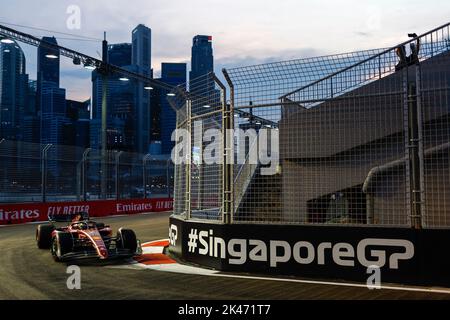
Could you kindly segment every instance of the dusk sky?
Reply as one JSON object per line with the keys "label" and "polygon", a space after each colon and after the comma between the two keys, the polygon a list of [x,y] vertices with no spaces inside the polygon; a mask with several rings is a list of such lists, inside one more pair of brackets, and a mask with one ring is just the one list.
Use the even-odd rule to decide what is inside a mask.
{"label": "dusk sky", "polygon": [[[131,42],[131,30],[141,22],[152,29],[152,65],[158,77],[161,62],[189,62],[193,35],[201,34],[212,35],[217,73],[223,67],[242,66],[272,61],[283,60],[372,48],[389,47],[405,39],[408,32],[422,33],[450,21],[450,2],[440,0],[380,0],[372,1],[350,0],[343,1],[261,0],[189,0],[131,0],[127,1],[111,0],[60,0],[56,1],[46,0],[1,0],[0,22],[35,27],[87,37],[102,38],[103,31],[107,31],[109,43]],[[68,98],[87,99],[91,96],[90,73],[79,67],[73,66],[70,60],[62,59],[62,87],[67,88]],[[55,34],[60,44],[97,57],[101,49],[101,42],[95,41],[63,40],[69,36]],[[67,7],[75,5],[81,9],[81,28],[73,30],[67,29]],[[27,56],[27,68],[31,78],[36,79],[36,49],[20,44]],[[48,32],[16,27],[15,28],[37,36],[52,35]]]}

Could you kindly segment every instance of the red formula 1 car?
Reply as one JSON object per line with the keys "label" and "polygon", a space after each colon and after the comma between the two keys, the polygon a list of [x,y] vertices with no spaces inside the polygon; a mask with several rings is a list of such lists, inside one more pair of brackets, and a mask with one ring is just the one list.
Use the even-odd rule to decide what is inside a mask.
{"label": "red formula 1 car", "polygon": [[[36,240],[38,248],[43,249],[51,249],[52,256],[56,261],[61,262],[76,259],[90,259],[107,260],[117,258],[130,258],[140,254],[142,250],[140,244],[135,235],[134,231],[128,229],[120,228],[115,237],[110,226],[90,220],[88,215],[84,213],[69,215],[49,216],[49,224],[39,225],[36,231]],[[61,227],[57,227],[56,223],[66,223]]]}

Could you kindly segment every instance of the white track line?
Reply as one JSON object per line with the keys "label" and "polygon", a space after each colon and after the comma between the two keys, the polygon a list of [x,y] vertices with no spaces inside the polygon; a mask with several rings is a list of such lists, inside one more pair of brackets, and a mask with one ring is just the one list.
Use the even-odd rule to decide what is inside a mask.
{"label": "white track line", "polygon": [[[350,283],[338,282],[328,282],[324,281],[304,280],[295,279],[273,278],[267,277],[245,276],[234,275],[222,274],[207,274],[210,276],[228,278],[246,279],[255,280],[273,281],[286,282],[307,284],[326,285],[338,286],[349,287],[355,287],[368,289],[368,285]],[[433,293],[450,294],[450,289],[441,288],[441,289],[412,287],[394,286],[381,286],[381,290],[390,290],[405,291],[418,292]]]}

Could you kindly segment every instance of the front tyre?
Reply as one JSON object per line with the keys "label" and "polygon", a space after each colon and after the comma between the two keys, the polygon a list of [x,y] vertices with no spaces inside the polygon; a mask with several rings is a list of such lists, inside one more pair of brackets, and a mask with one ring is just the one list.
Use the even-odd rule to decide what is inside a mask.
{"label": "front tyre", "polygon": [[52,241],[52,234],[54,230],[55,229],[53,225],[45,224],[43,225],[39,225],[36,230],[36,239],[37,247],[40,249],[48,249],[51,247]]}
{"label": "front tyre", "polygon": [[117,247],[120,249],[126,249],[132,252],[133,253],[135,253],[137,249],[137,238],[135,232],[132,230],[126,229],[122,229],[122,228],[118,230],[117,239]]}
{"label": "front tyre", "polygon": [[53,238],[52,240],[52,244],[51,249],[52,255],[55,261],[60,262],[63,260],[64,255],[73,251],[73,242],[72,235],[69,233],[58,232]]}

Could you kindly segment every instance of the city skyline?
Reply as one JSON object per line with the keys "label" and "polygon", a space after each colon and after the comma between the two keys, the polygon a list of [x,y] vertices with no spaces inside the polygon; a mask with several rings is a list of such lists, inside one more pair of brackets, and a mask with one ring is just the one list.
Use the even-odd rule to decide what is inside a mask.
{"label": "city skyline", "polygon": [[[25,56],[17,41],[2,38],[0,54],[0,63],[5,66],[0,71],[0,82],[5,82],[0,91],[2,110],[0,115],[1,131],[8,129],[10,134],[1,134],[0,138],[29,142],[38,142],[42,144],[77,146],[83,148],[100,148],[102,78],[97,70],[92,70],[92,96],[90,101],[92,117],[86,112],[89,101],[84,102],[67,99],[66,89],[60,86],[61,71],[60,64],[62,56],[59,50],[49,49],[42,44],[48,43],[58,45],[56,37],[43,37],[37,49],[37,80],[29,80],[29,74],[25,73]],[[148,88],[133,82],[116,76],[110,76],[108,81],[107,148],[145,153],[159,142],[164,153],[169,155],[173,145],[171,141],[172,132],[175,128],[176,115],[166,99],[168,91],[160,88]],[[109,44],[107,48],[107,58],[114,64],[130,71],[140,73],[148,77],[153,77],[151,66],[152,30],[144,25],[140,24],[131,33],[131,43]],[[213,59],[212,36],[199,36],[193,37],[191,79],[199,77],[213,71]],[[187,63],[162,63],[161,76],[158,80],[171,85],[179,85],[187,83]],[[81,134],[81,127],[88,130]],[[86,128],[86,120],[90,120]]]}
{"label": "city skyline", "polygon": [[[129,42],[129,33],[137,24],[144,24],[153,30],[153,66],[157,78],[160,74],[161,62],[176,62],[187,63],[190,71],[190,49],[192,38],[199,33],[214,36],[216,72],[225,66],[231,67],[341,52],[363,49],[390,46],[406,38],[406,33],[413,31],[419,33],[444,22],[449,15],[450,9],[438,0],[423,3],[419,1],[397,1],[393,3],[385,1],[347,1],[338,4],[328,1],[317,1],[310,3],[295,1],[284,1],[280,3],[246,1],[242,4],[235,1],[214,1],[214,5],[224,10],[209,10],[204,1],[197,1],[188,9],[176,5],[176,1],[170,5],[162,1],[134,1],[132,6],[124,6],[118,1],[98,2],[78,1],[60,1],[46,7],[47,0],[30,3],[20,0],[3,4],[0,21],[97,38],[101,38],[103,31],[107,31],[109,43]],[[82,101],[90,97],[90,74],[76,67],[68,59],[61,59],[61,87],[67,88],[68,98]],[[63,35],[55,35],[61,45],[75,48],[90,55],[98,56],[97,51],[102,51],[100,42],[65,40]],[[67,30],[67,7],[72,4],[79,5],[82,17],[80,30]],[[28,72],[34,80],[36,67],[35,49],[21,44],[27,58]],[[49,32],[18,28],[40,37],[54,35]],[[327,24],[323,23],[324,19],[314,19],[319,15],[326,18]],[[439,12],[432,12],[435,6],[440,6]],[[48,10],[38,10],[45,6]]]}

